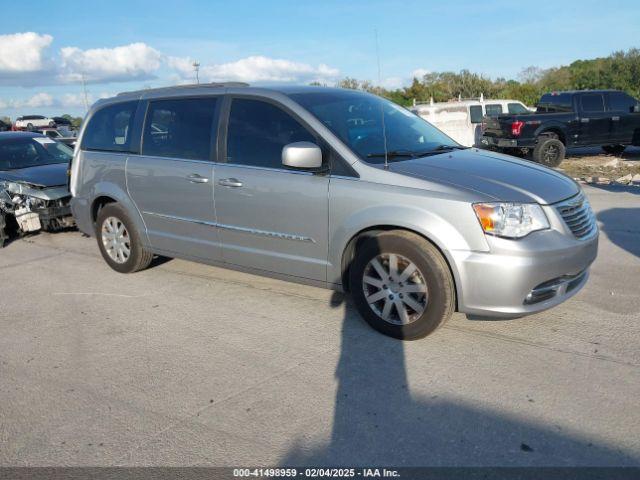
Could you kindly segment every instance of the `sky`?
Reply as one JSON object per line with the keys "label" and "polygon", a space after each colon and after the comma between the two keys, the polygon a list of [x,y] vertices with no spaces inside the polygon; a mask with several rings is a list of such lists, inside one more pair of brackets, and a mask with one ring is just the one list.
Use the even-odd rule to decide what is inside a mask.
{"label": "sky", "polygon": [[[606,56],[615,51],[640,46],[640,1],[514,1],[492,0],[474,1],[304,0],[180,1],[102,0],[67,2],[22,2],[0,0],[0,117],[33,114],[57,115],[64,113],[84,115],[86,103],[123,91],[195,82],[193,60],[200,62],[200,81],[244,81],[253,84],[288,83],[306,84],[315,81],[330,85],[347,76],[393,88],[402,87],[426,72],[470,70],[491,77],[517,78],[522,69],[532,65],[544,68],[565,65],[575,60]],[[375,52],[379,51],[380,73]]]}

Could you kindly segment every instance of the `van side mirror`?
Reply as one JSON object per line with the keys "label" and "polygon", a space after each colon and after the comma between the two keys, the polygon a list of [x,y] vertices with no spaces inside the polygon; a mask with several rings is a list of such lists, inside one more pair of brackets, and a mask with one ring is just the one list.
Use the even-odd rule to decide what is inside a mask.
{"label": "van side mirror", "polygon": [[284,146],[282,150],[282,164],[288,167],[302,169],[318,169],[322,167],[322,152],[319,146],[311,142],[294,142]]}

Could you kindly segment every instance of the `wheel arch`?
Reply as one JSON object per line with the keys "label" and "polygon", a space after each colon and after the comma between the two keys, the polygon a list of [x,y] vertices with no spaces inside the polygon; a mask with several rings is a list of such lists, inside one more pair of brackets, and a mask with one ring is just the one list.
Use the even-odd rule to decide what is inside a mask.
{"label": "wheel arch", "polygon": [[563,127],[559,125],[543,125],[536,133],[536,139],[541,136],[556,135],[559,140],[567,147],[567,139],[565,131]]}
{"label": "wheel arch", "polygon": [[454,282],[455,300],[455,306],[456,312],[458,307],[458,300],[462,294],[457,290],[460,283],[458,273],[452,260],[442,246],[429,235],[411,228],[388,224],[381,224],[364,228],[353,235],[347,243],[342,253],[341,266],[341,275],[342,287],[345,292],[350,291],[349,278],[349,270],[359,246],[365,240],[383,232],[392,231],[396,230],[410,232],[419,236],[430,243],[437,249],[444,259]]}

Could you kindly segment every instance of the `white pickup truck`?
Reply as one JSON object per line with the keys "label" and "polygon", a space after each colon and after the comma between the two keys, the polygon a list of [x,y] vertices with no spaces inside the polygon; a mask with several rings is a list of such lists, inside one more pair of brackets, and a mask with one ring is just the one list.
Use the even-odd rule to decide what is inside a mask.
{"label": "white pickup truck", "polygon": [[30,131],[38,128],[51,127],[55,127],[56,123],[52,118],[47,117],[40,115],[27,115],[16,118],[15,125],[17,129]]}

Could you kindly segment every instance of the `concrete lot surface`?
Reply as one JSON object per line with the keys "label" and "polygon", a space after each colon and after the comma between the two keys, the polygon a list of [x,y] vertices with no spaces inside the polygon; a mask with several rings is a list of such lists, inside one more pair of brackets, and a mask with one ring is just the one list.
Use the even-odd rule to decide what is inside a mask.
{"label": "concrete lot surface", "polygon": [[640,188],[585,188],[598,216],[602,231],[599,256],[587,286],[580,294],[554,310],[514,321],[477,321],[458,314],[442,329],[424,340],[403,343],[380,335],[366,326],[344,298],[331,292],[177,260],[167,261],[135,275],[121,275],[110,270],[100,257],[94,241],[75,232],[36,235],[12,242],[0,254],[0,465],[369,465],[640,465]]}

